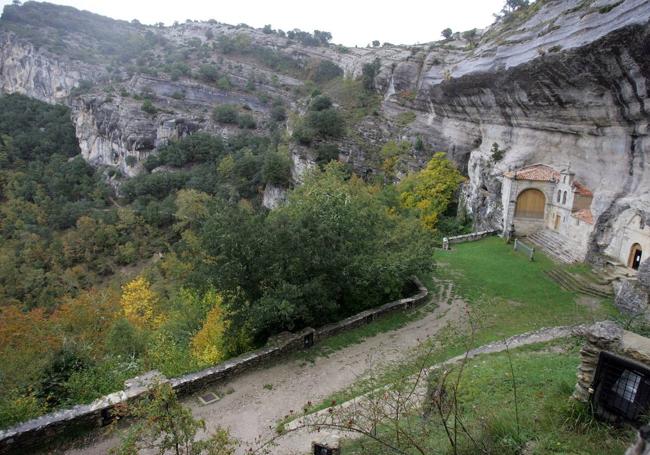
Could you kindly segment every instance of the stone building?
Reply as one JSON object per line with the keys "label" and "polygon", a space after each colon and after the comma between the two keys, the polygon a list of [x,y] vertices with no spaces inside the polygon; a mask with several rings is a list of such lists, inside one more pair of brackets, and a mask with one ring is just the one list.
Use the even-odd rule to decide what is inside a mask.
{"label": "stone building", "polygon": [[[569,262],[585,260],[588,251],[590,238],[594,230],[597,214],[592,213],[593,192],[575,178],[575,173],[569,169],[558,170],[546,164],[535,164],[504,173],[502,189],[503,223],[502,228],[504,233],[509,231],[513,224],[517,234],[521,236],[530,236],[531,240],[539,244],[538,240],[550,242],[547,249],[560,250]],[[650,224],[639,210],[631,207],[616,216],[611,229],[611,234],[602,250],[608,262],[628,268],[632,271],[637,270],[650,251]]]}
{"label": "stone building", "polygon": [[536,164],[503,174],[502,201],[504,211],[503,228],[506,233],[513,224],[518,235],[529,235],[539,231],[550,230],[560,236],[564,242],[571,244],[572,256],[579,260],[584,260],[587,252],[589,237],[594,228],[594,219],[591,209],[593,196],[592,192],[575,179],[575,174],[568,169],[559,171],[545,164]]}

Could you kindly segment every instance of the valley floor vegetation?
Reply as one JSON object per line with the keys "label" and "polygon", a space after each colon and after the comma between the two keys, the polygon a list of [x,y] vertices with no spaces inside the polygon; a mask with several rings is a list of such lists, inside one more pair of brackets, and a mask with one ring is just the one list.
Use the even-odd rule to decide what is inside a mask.
{"label": "valley floor vegetation", "polygon": [[[444,229],[456,229],[464,223],[455,221],[453,197],[463,177],[442,154],[435,155],[425,170],[407,177],[402,184],[363,181],[331,156],[305,177],[303,184],[290,191],[287,203],[270,213],[259,204],[265,183],[292,185],[286,138],[244,130],[226,140],[198,132],[170,144],[144,163],[146,167],[170,166],[167,172],[145,173],[120,183],[118,194],[108,183],[114,173],[89,166],[80,156],[67,108],[49,105],[17,95],[0,97],[0,429],[43,413],[93,399],[121,388],[125,379],[154,368],[171,377],[199,369],[258,346],[281,331],[325,324],[410,292],[409,280],[412,275],[430,274],[434,267],[433,248]],[[317,137],[332,115],[318,115],[307,123]],[[315,112],[323,113],[332,107],[314,95]]]}

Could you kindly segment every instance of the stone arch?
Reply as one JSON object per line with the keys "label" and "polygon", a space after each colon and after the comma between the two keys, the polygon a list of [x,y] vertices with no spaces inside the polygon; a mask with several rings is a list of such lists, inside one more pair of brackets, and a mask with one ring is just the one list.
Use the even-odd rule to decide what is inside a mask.
{"label": "stone arch", "polygon": [[518,195],[515,210],[515,217],[540,219],[544,218],[545,207],[546,203],[546,197],[542,191],[534,188],[530,188],[523,191]]}
{"label": "stone arch", "polygon": [[628,260],[628,267],[638,271],[642,258],[642,246],[638,243],[634,243],[630,249],[630,252]]}
{"label": "stone arch", "polygon": [[567,198],[567,191],[564,191],[562,199],[562,204],[566,204]]}

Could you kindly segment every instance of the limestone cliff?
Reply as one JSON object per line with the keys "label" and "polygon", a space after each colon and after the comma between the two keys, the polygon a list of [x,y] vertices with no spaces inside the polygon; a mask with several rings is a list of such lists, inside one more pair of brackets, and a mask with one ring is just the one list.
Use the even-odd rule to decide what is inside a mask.
{"label": "limestone cliff", "polygon": [[[47,38],[41,45],[24,33],[26,23],[33,28],[39,5],[29,2],[22,7],[11,7],[0,25],[0,89],[5,92],[18,92],[51,102],[71,105],[82,153],[91,163],[116,167],[129,176],[141,171],[140,161],[166,141],[201,129],[222,135],[233,134],[232,129],[213,123],[208,112],[217,103],[235,103],[246,106],[262,126],[269,117],[270,106],[260,101],[261,95],[280,98],[297,111],[301,109],[305,76],[321,61],[333,62],[349,77],[359,77],[364,64],[380,59],[380,67],[374,82],[383,99],[380,111],[357,122],[351,136],[339,142],[340,156],[362,174],[374,171],[370,152],[390,138],[414,141],[420,135],[426,146],[404,158],[405,170],[420,167],[434,151],[446,151],[470,178],[463,192],[479,229],[501,225],[501,172],[538,161],[561,168],[570,163],[578,178],[594,191],[593,209],[597,225],[591,242],[594,253],[606,250],[622,214],[638,213],[650,221],[650,175],[645,162],[650,158],[648,131],[650,59],[650,3],[644,0],[538,0],[533,6],[498,22],[475,37],[456,36],[450,40],[411,47],[387,45],[376,48],[343,48],[339,46],[307,46],[279,34],[213,22],[190,22],[171,27],[150,27],[88,16],[71,9],[61,9],[66,17],[79,18],[79,26],[61,41],[59,28],[38,29]],[[182,73],[174,78],[164,74],[144,74],[141,64],[117,65],[111,47],[129,47],[149,42],[145,56],[151,60],[192,49],[204,57],[195,66],[207,60],[219,65],[229,85],[207,83]],[[83,24],[100,21],[103,27],[118,27],[125,40],[112,42],[112,35],[93,35]],[[312,160],[308,151],[295,147],[295,179]],[[155,100],[157,111],[149,114],[141,109],[143,93]],[[246,53],[224,52],[223,41],[248,49]],[[403,123],[397,120],[405,113],[415,113],[415,120]],[[256,94],[246,89],[255,73]],[[492,156],[494,143],[504,156]],[[99,62],[87,56],[110,56]]]}

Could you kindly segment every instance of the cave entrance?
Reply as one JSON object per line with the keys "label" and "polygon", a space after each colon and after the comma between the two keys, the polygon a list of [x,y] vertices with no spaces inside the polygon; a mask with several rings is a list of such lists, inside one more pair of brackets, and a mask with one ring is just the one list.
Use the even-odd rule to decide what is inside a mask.
{"label": "cave entrance", "polygon": [[628,266],[634,270],[638,270],[641,262],[642,254],[642,249],[639,243],[635,243],[631,248],[628,262]]}
{"label": "cave entrance", "polygon": [[543,219],[546,200],[543,192],[539,190],[530,188],[532,189],[527,189],[521,192],[517,198],[515,213],[515,217],[538,219]]}

